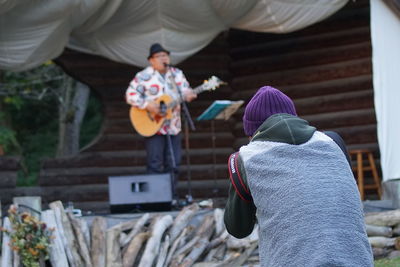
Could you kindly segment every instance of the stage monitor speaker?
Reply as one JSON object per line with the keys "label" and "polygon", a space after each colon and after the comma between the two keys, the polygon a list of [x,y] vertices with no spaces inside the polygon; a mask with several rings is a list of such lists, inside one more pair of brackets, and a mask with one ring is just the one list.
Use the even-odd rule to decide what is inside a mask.
{"label": "stage monitor speaker", "polygon": [[111,176],[108,178],[109,186],[109,193],[110,209],[112,213],[136,212],[145,211],[157,211],[170,210],[171,208],[172,195],[171,184],[171,177],[169,173],[162,174],[149,174],[125,176]]}

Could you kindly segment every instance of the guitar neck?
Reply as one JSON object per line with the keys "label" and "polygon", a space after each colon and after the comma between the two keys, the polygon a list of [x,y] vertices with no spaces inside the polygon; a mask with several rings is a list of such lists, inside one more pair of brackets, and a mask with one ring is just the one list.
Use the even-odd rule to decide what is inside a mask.
{"label": "guitar neck", "polygon": [[192,89],[192,91],[196,94],[198,94],[204,91],[204,87],[203,84],[200,85]]}
{"label": "guitar neck", "polygon": [[[192,91],[196,94],[198,94],[204,91],[204,89],[203,85],[204,84],[200,85],[192,89]],[[176,101],[176,100],[171,102],[167,107],[168,109],[171,108],[172,108],[184,101],[184,100],[181,99],[180,101]]]}

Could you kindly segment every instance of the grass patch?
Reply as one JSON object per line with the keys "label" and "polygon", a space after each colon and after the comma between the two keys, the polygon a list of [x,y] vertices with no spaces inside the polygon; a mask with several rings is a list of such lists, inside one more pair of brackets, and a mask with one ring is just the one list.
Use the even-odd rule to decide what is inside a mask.
{"label": "grass patch", "polygon": [[400,267],[400,257],[393,259],[383,259],[377,260],[374,262],[374,266],[377,267]]}

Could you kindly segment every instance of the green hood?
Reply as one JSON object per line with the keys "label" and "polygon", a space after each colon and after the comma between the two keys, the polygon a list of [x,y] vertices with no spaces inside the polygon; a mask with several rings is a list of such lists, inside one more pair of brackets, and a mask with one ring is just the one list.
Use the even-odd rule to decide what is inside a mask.
{"label": "green hood", "polygon": [[316,128],[309,125],[308,122],[298,117],[292,115],[281,113],[283,114],[275,114],[271,116],[258,128],[251,141],[267,141],[278,142],[296,145],[302,144],[308,141],[312,136],[316,130]]}

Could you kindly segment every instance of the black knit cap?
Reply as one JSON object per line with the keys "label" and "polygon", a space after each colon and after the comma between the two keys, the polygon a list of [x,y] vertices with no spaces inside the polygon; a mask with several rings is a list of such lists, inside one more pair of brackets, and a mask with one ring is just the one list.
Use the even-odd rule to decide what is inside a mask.
{"label": "black knit cap", "polygon": [[158,43],[153,43],[155,44],[152,44],[150,48],[149,53],[148,59],[149,59],[156,53],[162,52],[166,52],[169,56],[170,52],[169,51],[165,49]]}

